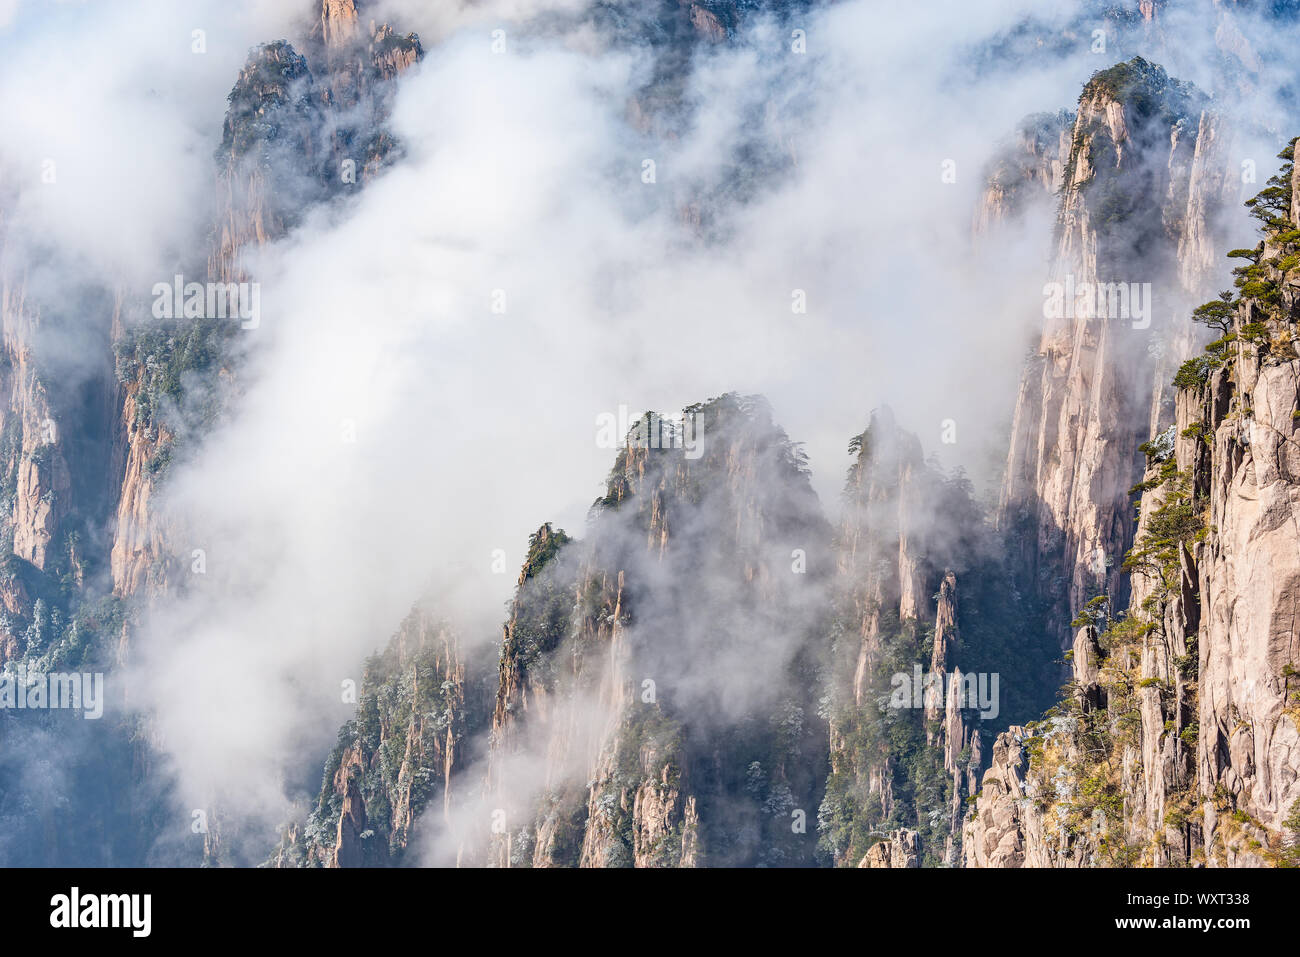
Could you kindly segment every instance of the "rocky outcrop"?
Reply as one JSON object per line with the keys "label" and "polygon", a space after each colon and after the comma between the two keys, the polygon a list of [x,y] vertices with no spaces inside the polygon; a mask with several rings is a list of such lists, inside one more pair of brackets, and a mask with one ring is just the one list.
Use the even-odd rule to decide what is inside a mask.
{"label": "rocky outcrop", "polygon": [[[26,271],[8,255],[6,225],[0,212],[0,664],[23,655],[39,656],[64,637],[52,616],[62,619],[85,584],[87,561],[97,558],[89,524],[106,491],[101,457],[102,438],[88,436],[86,423],[76,421],[76,411],[91,417],[102,414],[108,402],[94,373],[81,373],[88,382],[77,391],[59,386],[65,360],[52,345],[59,337],[59,317],[30,297]],[[73,469],[85,465],[96,470],[89,476]]]}
{"label": "rocky outcrop", "polygon": [[[1081,96],[1063,174],[1054,263],[1044,292],[1046,321],[1035,358],[1026,367],[1016,405],[998,521],[1019,553],[1023,584],[1051,604],[1056,621],[1065,622],[1095,594],[1106,592],[1122,605],[1127,583],[1118,565],[1133,536],[1126,491],[1142,476],[1137,449],[1155,422],[1168,422],[1167,391],[1156,386],[1170,371],[1157,361],[1158,342],[1175,348],[1188,340],[1186,316],[1194,302],[1210,293],[1204,286],[1212,214],[1224,197],[1227,182],[1218,145],[1217,123],[1198,92],[1140,58],[1095,75]],[[1058,641],[1066,648],[1070,634],[1058,626]]]}
{"label": "rocky outcrop", "polygon": [[985,186],[974,216],[974,231],[977,237],[989,237],[1001,225],[1023,215],[1036,204],[1053,200],[1060,191],[1071,148],[1071,137],[1076,117],[1073,112],[1033,114],[1021,123],[1014,136],[993,159],[985,173]]}
{"label": "rocky outcrop", "polygon": [[368,856],[362,842],[373,836],[373,832],[368,832],[365,802],[361,788],[356,779],[364,774],[365,764],[360,746],[354,745],[345,751],[332,781],[334,793],[341,801],[335,844],[328,856],[328,865],[332,867],[358,867],[364,865]]}
{"label": "rocky outcrop", "polygon": [[728,395],[688,409],[680,421],[647,416],[633,430],[595,507],[589,537],[579,544],[544,526],[533,536],[504,638],[485,801],[507,822],[491,839],[486,861],[501,866],[690,866],[700,864],[792,864],[813,860],[817,842],[809,827],[823,770],[825,732],[816,728],[816,691],[808,673],[816,648],[809,615],[829,574],[828,532],[797,451],[774,425],[762,400]]}
{"label": "rocky outcrop", "polygon": [[355,0],[322,0],[320,17],[317,27],[327,49],[336,50],[345,49],[353,45],[360,33],[360,24]]}
{"label": "rocky outcrop", "polygon": [[[989,766],[984,772],[962,827],[961,864],[966,867],[1074,867],[1117,862],[1100,858],[1096,840],[1106,819],[1095,814],[1098,806],[1079,801],[1079,781],[1073,779],[1088,747],[1077,734],[1080,718],[1054,714],[1030,727],[1014,725],[994,739]],[[1074,658],[1074,689],[1095,687],[1095,659],[1087,655]],[[1088,648],[1095,638],[1082,628],[1076,647]],[[1093,780],[1089,787],[1109,787],[1114,791],[1110,781]]]}
{"label": "rocky outcrop", "polygon": [[[361,187],[392,162],[397,145],[385,128],[395,79],[423,55],[418,36],[398,36],[388,24],[361,26],[354,0],[322,0],[320,15],[305,41],[312,62],[285,40],[255,48],[231,89],[217,157],[212,227],[205,280],[226,283],[250,281],[245,253],[288,235],[308,208]],[[223,323],[215,333],[213,318],[170,322],[171,338],[156,335],[157,322],[114,319],[113,339],[118,356],[120,417],[114,470],[121,478],[110,563],[114,589],[118,596],[156,599],[177,582],[177,571],[190,563],[182,529],[169,528],[156,505],[159,487],[171,459],[178,431],[202,432],[213,413],[186,408],[179,387],[187,376],[201,376],[219,405],[237,388],[231,364],[225,358],[235,323]],[[186,417],[181,429],[171,417]]]}
{"label": "rocky outcrop", "polygon": [[150,424],[140,408],[141,390],[146,387],[144,377],[140,376],[124,389],[118,446],[122,483],[117,508],[115,534],[110,553],[110,569],[116,593],[123,596],[140,595],[155,598],[166,592],[169,567],[166,561],[167,537],[151,505],[155,489],[154,477],[172,440],[171,432],[164,426]]}
{"label": "rocky outcrop", "polygon": [[[830,689],[830,776],[820,816],[824,847],[839,866],[861,862],[882,833],[903,829],[917,832],[919,852],[928,866],[958,863],[962,818],[983,759],[977,704],[966,692],[982,679],[959,664],[976,658],[987,688],[990,671],[1032,670],[1033,655],[1010,655],[987,646],[994,631],[1004,642],[1012,629],[997,618],[1007,612],[1027,631],[1033,617],[1003,594],[997,559],[989,553],[984,527],[960,476],[953,480],[923,460],[917,439],[898,428],[888,410],[881,410],[849,447],[857,456],[846,483],[843,522],[836,539],[838,561]],[[959,581],[970,572],[972,645],[963,640]],[[992,595],[1000,594],[1000,614],[982,610]]]}
{"label": "rocky outcrop", "polygon": [[356,867],[400,863],[411,844],[417,821],[425,808],[445,818],[450,810],[460,750],[477,725],[466,702],[465,666],[456,637],[445,624],[419,608],[411,613],[383,652],[367,661],[357,703],[357,716],[341,728],[337,745],[325,766],[321,793],[304,829],[288,828],[272,860],[280,866]]}
{"label": "rocky outcrop", "polygon": [[1023,744],[1027,736],[1025,728],[1013,725],[1008,731],[998,735],[993,744],[991,765],[983,775],[973,811],[964,825],[962,846],[965,867],[1004,867],[1043,866],[1048,863],[1043,839],[1041,814],[1030,796],[1030,785],[1026,778],[1028,759]]}
{"label": "rocky outcrop", "polygon": [[846,501],[849,506],[837,544],[838,575],[847,584],[860,639],[853,676],[853,699],[856,706],[863,706],[869,680],[881,658],[882,618],[893,611],[901,623],[929,616],[928,600],[933,591],[934,567],[922,564],[923,547],[909,532],[935,491],[935,478],[924,464],[919,440],[899,429],[888,409],[876,414],[867,430],[849,449],[859,455],[850,471]]}
{"label": "rocky outcrop", "polygon": [[25,302],[22,287],[3,287],[4,352],[8,361],[7,418],[12,417],[15,441],[7,467],[13,477],[12,508],[7,522],[12,530],[12,554],[43,571],[47,565],[48,555],[68,506],[71,481],[59,428],[37,371],[32,345],[40,314]]}
{"label": "rocky outcrop", "polygon": [[920,864],[920,852],[919,835],[913,830],[901,829],[893,832],[887,839],[873,845],[858,865],[861,868],[918,868]]}
{"label": "rocky outcrop", "polygon": [[1300,643],[1296,626],[1300,619],[1300,359],[1296,358],[1294,324],[1298,311],[1295,287],[1281,275],[1283,302],[1273,309],[1249,298],[1239,306],[1234,328],[1238,336],[1227,364],[1212,373],[1194,401],[1180,403],[1178,464],[1191,472],[1193,488],[1205,492],[1207,536],[1180,555],[1179,588],[1161,621],[1165,647],[1144,664],[1144,673],[1167,674],[1180,655],[1197,654],[1197,730],[1194,759],[1196,788],[1204,818],[1202,837],[1207,860],[1238,866],[1267,862],[1288,833],[1284,823],[1300,799]]}
{"label": "rocky outcrop", "polygon": [[1300,235],[1285,217],[1292,211],[1290,146],[1284,170],[1252,204],[1265,223],[1264,240],[1253,250],[1233,251],[1248,263],[1236,269],[1238,292],[1196,311],[1224,335],[1178,369],[1173,423],[1143,447],[1147,457],[1135,541],[1123,566],[1131,578],[1132,604],[1123,610],[1105,593],[1085,607],[1072,653],[1074,681],[1055,714],[997,745],[1009,757],[995,760],[967,828],[966,863],[973,866],[1093,864],[1259,866],[1291,861],[1300,814],[1300,741],[1296,689],[1300,603],[1300,368],[1294,331],[1300,304],[1290,273]]}

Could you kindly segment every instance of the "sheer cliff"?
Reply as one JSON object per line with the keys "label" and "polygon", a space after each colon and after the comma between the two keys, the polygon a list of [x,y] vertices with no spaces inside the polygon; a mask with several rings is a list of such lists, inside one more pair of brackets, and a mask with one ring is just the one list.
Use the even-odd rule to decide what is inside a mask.
{"label": "sheer cliff", "polygon": [[357,702],[357,717],[341,727],[337,744],[326,763],[318,803],[302,828],[289,827],[271,861],[277,866],[384,866],[400,862],[416,835],[415,829],[426,807],[435,818],[450,812],[454,771],[461,748],[477,729],[475,722],[482,709],[467,689],[465,663],[454,633],[426,610],[416,608],[382,652],[367,661]]}
{"label": "sheer cliff", "polygon": [[1221,333],[1200,355],[1186,361],[1172,380],[1176,395],[1171,423],[1144,445],[1147,473],[1131,493],[1140,495],[1136,536],[1122,569],[1130,577],[1132,601],[1127,607],[1103,591],[1077,617],[1071,660],[1073,678],[1059,704],[1044,720],[1000,735],[966,834],[967,863],[974,866],[1149,865],[1261,866],[1294,863],[1300,806],[1296,673],[1299,560],[1296,438],[1300,409],[1295,342],[1297,239],[1292,143],[1282,155],[1287,165],[1249,205],[1263,225],[1263,237],[1254,248],[1234,250],[1236,288],[1194,310],[1195,318]]}
{"label": "sheer cliff", "polygon": [[[1119,563],[1133,536],[1126,491],[1141,477],[1138,448],[1156,424],[1170,420],[1169,360],[1160,357],[1187,352],[1190,305],[1209,294],[1212,218],[1234,185],[1218,152],[1217,122],[1201,94],[1140,58],[1099,73],[1086,85],[1071,127],[1060,178],[1054,261],[1044,290],[1046,322],[1036,351],[1022,377],[997,521],[1019,553],[1020,586],[1037,594],[1063,623],[1096,593],[1104,590],[1123,603],[1126,583]],[[985,205],[997,209],[1004,190],[995,184]],[[1062,648],[1069,636],[1060,628]]]}
{"label": "sheer cliff", "polygon": [[[309,57],[282,39],[252,50],[230,93],[219,146],[206,263],[189,263],[191,278],[224,285],[256,281],[244,263],[246,252],[288,236],[310,208],[348,197],[395,160],[398,146],[385,126],[394,90],[393,81],[424,54],[417,35],[398,36],[387,24],[362,27],[354,0],[323,3],[303,45]],[[111,555],[114,591],[120,596],[157,596],[183,580],[189,556],[170,553],[167,540],[181,538],[156,508],[158,487],[178,450],[177,437],[204,434],[236,391],[243,333],[261,319],[220,322],[187,309],[182,313],[167,312],[158,323],[129,316],[113,326],[121,411],[115,469],[122,476]]]}

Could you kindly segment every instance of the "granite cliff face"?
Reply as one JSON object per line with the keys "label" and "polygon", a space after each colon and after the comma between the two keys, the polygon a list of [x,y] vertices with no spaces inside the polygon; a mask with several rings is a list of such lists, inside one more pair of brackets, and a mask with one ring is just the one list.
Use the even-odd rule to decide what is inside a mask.
{"label": "granite cliff face", "polygon": [[[1123,604],[1127,583],[1119,566],[1133,536],[1126,490],[1141,477],[1139,447],[1157,423],[1170,421],[1169,393],[1158,385],[1171,374],[1161,355],[1186,350],[1189,308],[1212,292],[1207,282],[1211,217],[1232,185],[1216,149],[1216,122],[1200,94],[1140,58],[1094,76],[1081,95],[1061,180],[1055,258],[1045,293],[1047,320],[1034,358],[1024,372],[1016,406],[998,520],[1020,555],[1022,585],[1050,604],[1058,621],[1067,622],[1093,595],[1105,590]],[[1063,627],[1058,631],[1063,649],[1069,640]]]}
{"label": "granite cliff face", "polygon": [[991,236],[1002,225],[1025,214],[1032,207],[1057,196],[1060,192],[1072,146],[1072,134],[1077,115],[1066,110],[1055,113],[1041,113],[1027,117],[995,156],[986,172],[986,184],[974,217],[974,232],[977,238]]}
{"label": "granite cliff face", "polygon": [[[1110,266],[1136,259],[1164,284],[1177,311],[1159,337],[1159,349],[1143,349],[1126,326],[1090,317],[1048,323],[1019,398],[999,519],[1049,606],[1064,644],[1066,620],[1077,613],[1069,659],[1072,679],[1047,717],[999,735],[962,837],[965,866],[1080,866],[1261,865],[1286,860],[1295,827],[1295,721],[1285,718],[1294,653],[1293,536],[1286,463],[1295,410],[1290,279],[1291,165],[1251,204],[1266,227],[1263,245],[1231,254],[1248,262],[1238,270],[1237,290],[1196,309],[1194,315],[1221,335],[1205,355],[1175,367],[1208,337],[1192,321],[1194,303],[1211,296],[1216,249],[1216,210],[1236,192],[1235,171],[1226,168],[1223,119],[1196,107],[1196,95],[1138,61],[1094,78],[1081,99],[1058,221],[1057,275],[1080,269],[1080,281],[1103,281],[1108,244],[1121,250]],[[1136,240],[1127,223],[1135,211],[1150,228]],[[1128,499],[1140,492],[1137,524],[1127,519]],[[1156,132],[1143,141],[1134,126],[1154,119]]]}
{"label": "granite cliff face", "polygon": [[[309,208],[348,197],[395,160],[398,146],[385,128],[396,78],[424,55],[417,35],[398,36],[387,24],[362,27],[353,0],[325,1],[305,41],[306,56],[282,39],[252,50],[230,93],[217,160],[209,250],[200,274],[205,281],[225,284],[255,281],[244,264],[245,252],[289,235]],[[113,332],[121,410],[115,471],[122,476],[111,555],[114,592],[123,597],[142,595],[154,600],[183,579],[190,555],[170,552],[169,539],[183,552],[183,531],[168,527],[153,502],[174,453],[177,431],[203,433],[235,390],[240,323],[177,317],[165,323],[115,322]],[[187,399],[184,385],[190,376],[199,377],[214,396],[200,403]]]}
{"label": "granite cliff face", "polygon": [[[111,490],[104,479],[109,451],[106,422],[113,396],[104,368],[67,382],[67,369],[50,344],[60,333],[60,317],[48,315],[30,292],[24,269],[11,263],[6,253],[6,224],[0,215],[0,434],[0,627],[0,664],[43,652],[58,639],[59,623],[52,620],[71,616],[77,596],[102,567],[91,527]],[[85,465],[97,470],[87,475]]]}
{"label": "granite cliff face", "polygon": [[453,775],[464,740],[476,730],[474,701],[467,704],[465,665],[454,633],[425,610],[415,609],[404,622],[385,650],[367,661],[357,702],[357,716],[340,729],[337,745],[327,761],[317,804],[303,828],[287,831],[271,862],[276,866],[317,866],[340,867],[381,866],[400,863],[414,838],[416,825],[426,808],[433,819],[449,814],[453,795]]}
{"label": "granite cliff face", "polygon": [[1300,771],[1295,682],[1300,591],[1296,434],[1300,408],[1294,328],[1297,313],[1292,145],[1284,154],[1284,169],[1250,205],[1264,225],[1262,241],[1252,249],[1234,250],[1238,288],[1196,309],[1196,317],[1221,334],[1202,354],[1183,363],[1173,380],[1176,396],[1171,424],[1143,446],[1146,457],[1135,540],[1123,566],[1132,583],[1128,607],[1102,591],[1080,613],[1072,654],[1073,679],[1057,708],[1044,721],[1000,735],[974,812],[965,829],[968,866],[1146,865],[1264,866],[1291,862],[1300,821]]}

